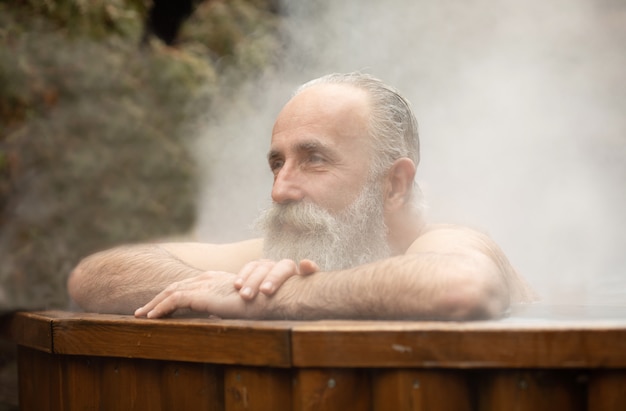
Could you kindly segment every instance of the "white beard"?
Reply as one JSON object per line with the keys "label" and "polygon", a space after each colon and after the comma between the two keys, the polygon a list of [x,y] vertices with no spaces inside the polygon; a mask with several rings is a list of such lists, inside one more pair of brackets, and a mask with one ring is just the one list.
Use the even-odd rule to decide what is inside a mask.
{"label": "white beard", "polygon": [[389,257],[391,253],[387,240],[387,230],[384,220],[384,210],[380,184],[367,183],[356,199],[347,208],[336,215],[332,215],[326,210],[309,202],[297,202],[285,204],[275,204],[261,215],[255,225],[265,233],[264,248],[264,257],[272,260],[291,259],[297,262],[303,259],[309,259],[317,263],[322,271],[328,271],[344,269]]}

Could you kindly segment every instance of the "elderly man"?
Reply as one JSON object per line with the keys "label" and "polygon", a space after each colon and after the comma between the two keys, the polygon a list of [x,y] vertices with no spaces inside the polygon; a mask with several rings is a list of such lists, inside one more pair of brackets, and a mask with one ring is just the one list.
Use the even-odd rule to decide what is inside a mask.
{"label": "elderly man", "polygon": [[408,103],[397,91],[369,75],[354,73],[328,75],[302,85],[280,113],[274,125],[268,159],[274,178],[271,196],[274,205],[259,218],[258,226],[264,230],[264,238],[229,244],[174,243],[117,247],[85,258],[73,271],[68,282],[70,295],[80,306],[92,312],[133,313],[139,317],[156,318],[189,310],[225,318],[294,319],[349,318],[354,319],[426,319],[459,320],[499,317],[506,312],[511,303],[529,301],[533,295],[494,242],[484,234],[459,226],[425,224],[421,208],[421,195],[414,179],[419,157],[417,123]]}

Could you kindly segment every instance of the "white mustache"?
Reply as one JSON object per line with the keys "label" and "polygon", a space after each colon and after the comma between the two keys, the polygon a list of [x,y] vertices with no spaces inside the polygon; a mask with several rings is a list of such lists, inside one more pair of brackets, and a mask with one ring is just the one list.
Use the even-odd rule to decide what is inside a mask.
{"label": "white mustache", "polygon": [[335,218],[326,210],[321,207],[309,202],[303,201],[284,204],[275,204],[266,211],[262,219],[263,228],[267,229],[269,225],[275,230],[279,230],[287,228],[297,231],[315,233],[325,229],[330,225],[334,224]]}

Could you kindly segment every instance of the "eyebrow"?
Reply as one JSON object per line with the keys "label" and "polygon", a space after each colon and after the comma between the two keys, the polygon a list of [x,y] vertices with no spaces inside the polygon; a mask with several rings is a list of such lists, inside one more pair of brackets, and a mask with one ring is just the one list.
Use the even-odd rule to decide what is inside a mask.
{"label": "eyebrow", "polygon": [[[307,141],[303,141],[295,145],[294,149],[298,152],[305,153],[309,152],[318,151],[332,158],[336,157],[331,147],[323,143],[318,140],[309,140]],[[275,150],[270,150],[267,156],[268,160],[270,160],[281,157],[282,155],[281,151]]]}

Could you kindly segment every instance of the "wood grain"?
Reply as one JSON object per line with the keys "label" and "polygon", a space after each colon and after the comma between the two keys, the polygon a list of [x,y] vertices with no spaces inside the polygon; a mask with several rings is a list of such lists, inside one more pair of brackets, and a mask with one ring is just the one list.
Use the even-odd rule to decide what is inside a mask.
{"label": "wood grain", "polygon": [[119,410],[155,411],[170,410],[245,411],[295,410],[360,411],[474,410],[479,411],[519,410],[621,411],[626,400],[626,322],[559,322],[550,324],[493,322],[457,323],[346,321],[280,322],[200,319],[144,320],[131,317],[51,311],[35,313],[18,313],[2,323],[3,333],[18,342],[19,394],[21,410]]}
{"label": "wood grain", "polygon": [[626,407],[626,370],[607,370],[601,369],[590,372],[588,386],[588,411],[623,411]]}
{"label": "wood grain", "polygon": [[603,326],[591,323],[586,325],[546,327],[511,325],[503,326],[497,323],[413,323],[377,324],[352,322],[354,323],[301,324],[295,325],[292,331],[293,365],[300,367],[435,367],[441,368],[536,367],[576,368],[583,367],[626,367],[626,326]]}
{"label": "wood grain", "polygon": [[48,352],[52,352],[52,318],[46,313],[40,313],[20,312],[15,314],[3,316],[0,325],[0,335],[20,345],[29,347]]}
{"label": "wood grain", "polygon": [[458,411],[470,411],[472,407],[472,399],[466,374],[448,370],[434,369],[430,370],[418,369],[384,369],[373,372],[373,404],[372,409],[375,411],[396,410],[416,411],[425,410]]}
{"label": "wood grain", "polygon": [[54,352],[61,354],[72,354],[102,356],[113,356],[213,363],[218,364],[244,364],[262,366],[289,367],[291,362],[289,326],[278,323],[272,323],[189,319],[152,320],[138,319],[128,316],[73,316],[68,318],[57,318],[52,321],[52,332],[54,336]]}
{"label": "wood grain", "polygon": [[581,411],[586,409],[585,399],[586,391],[585,381],[579,371],[563,370],[558,371],[530,370],[499,370],[483,374],[477,383],[480,408],[481,411],[516,410],[551,411],[558,410]]}
{"label": "wood grain", "polygon": [[293,410],[302,411],[313,411],[317,410],[332,411],[370,411],[371,395],[371,388],[368,374],[366,370],[352,369],[301,369],[296,373],[294,391],[294,403]]}
{"label": "wood grain", "polygon": [[235,366],[224,369],[224,384],[225,406],[224,411],[262,411],[289,410],[291,406],[291,378],[289,370],[252,367],[240,367]]}

